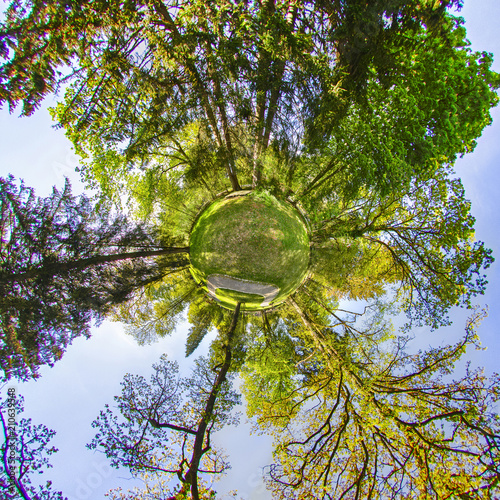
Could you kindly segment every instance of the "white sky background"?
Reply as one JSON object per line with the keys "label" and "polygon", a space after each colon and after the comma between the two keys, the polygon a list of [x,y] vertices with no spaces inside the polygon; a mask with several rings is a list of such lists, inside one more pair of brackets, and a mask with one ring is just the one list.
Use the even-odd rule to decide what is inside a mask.
{"label": "white sky background", "polygon": [[[104,455],[87,451],[84,446],[95,435],[90,424],[107,402],[113,404],[113,396],[119,394],[121,380],[126,372],[148,375],[152,365],[165,351],[188,372],[194,358],[184,359],[187,324],[181,324],[173,336],[150,346],[140,347],[115,323],[104,323],[89,340],[78,338],[54,368],[41,369],[42,379],[24,384],[13,384],[25,398],[26,416],[57,431],[53,444],[61,450],[52,457],[53,468],[43,475],[71,500],[101,499],[109,488],[120,486],[127,488],[133,484],[127,471],[110,470]],[[489,287],[479,303],[489,305],[489,314],[479,331],[482,342],[489,349],[469,353],[474,365],[486,366],[486,372],[498,371],[500,313],[497,307],[500,301],[500,246],[499,217],[500,201],[498,163],[500,159],[500,108],[493,110],[494,124],[485,130],[474,153],[457,162],[457,174],[463,178],[467,196],[472,202],[472,212],[476,219],[476,236],[492,249],[497,260],[489,270]],[[48,196],[53,185],[62,187],[65,176],[70,176],[75,193],[83,189],[74,170],[78,163],[62,130],[54,130],[47,112],[44,108],[29,118],[20,118],[4,109],[0,113],[0,176],[10,173],[36,188],[37,195]],[[222,431],[219,440],[226,449],[233,467],[225,478],[214,486],[222,498],[229,489],[238,489],[239,496],[245,500],[271,498],[264,491],[259,479],[262,467],[270,462],[270,444],[265,438],[249,434],[248,425]],[[500,2],[496,0],[466,0],[461,15],[465,17],[468,37],[474,50],[485,50],[498,55],[493,68],[500,72],[500,38],[497,34],[500,17]],[[458,310],[454,326],[431,333],[419,332],[418,343],[423,346],[456,341],[463,332],[465,314]],[[206,339],[193,356],[204,353],[211,339]]]}

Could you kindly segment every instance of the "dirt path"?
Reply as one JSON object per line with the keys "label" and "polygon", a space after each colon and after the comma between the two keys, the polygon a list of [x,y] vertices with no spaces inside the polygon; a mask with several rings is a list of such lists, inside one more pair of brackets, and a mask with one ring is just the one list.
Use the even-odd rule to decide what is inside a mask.
{"label": "dirt path", "polygon": [[228,277],[221,275],[210,275],[207,280],[207,287],[210,294],[216,299],[216,289],[221,288],[227,289],[239,292],[260,295],[264,296],[264,301],[259,305],[262,307],[268,307],[270,303],[279,293],[280,289],[274,285],[266,284]]}

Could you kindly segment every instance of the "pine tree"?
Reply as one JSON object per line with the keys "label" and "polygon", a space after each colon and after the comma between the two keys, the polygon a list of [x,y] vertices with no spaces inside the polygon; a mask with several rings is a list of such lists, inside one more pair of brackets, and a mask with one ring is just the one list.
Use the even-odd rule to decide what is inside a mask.
{"label": "pine tree", "polygon": [[163,245],[153,227],[140,223],[131,223],[122,215],[114,216],[108,212],[97,212],[86,196],[74,197],[68,182],[60,193],[56,188],[48,198],[37,198],[32,190],[23,184],[15,185],[14,178],[0,179],[0,232],[1,236],[0,259],[0,365],[6,378],[13,376],[22,379],[32,376],[36,377],[40,365],[47,364],[51,365],[61,357],[68,344],[77,336],[89,336],[92,318],[98,322],[109,312],[112,306],[127,301],[138,288],[159,280],[173,268],[185,266],[188,261],[184,254],[189,250],[185,247],[174,247]]}

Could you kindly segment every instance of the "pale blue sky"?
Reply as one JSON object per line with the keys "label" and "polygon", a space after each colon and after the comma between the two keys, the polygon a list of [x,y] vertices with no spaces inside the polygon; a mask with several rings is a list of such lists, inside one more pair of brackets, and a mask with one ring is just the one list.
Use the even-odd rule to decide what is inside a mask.
{"label": "pale blue sky", "polygon": [[[105,457],[85,450],[84,445],[94,436],[90,424],[105,403],[112,403],[113,396],[119,393],[119,385],[125,372],[147,374],[163,352],[180,362],[182,368],[188,371],[193,359],[184,359],[184,343],[187,327],[184,323],[179,326],[175,335],[151,346],[138,347],[132,339],[125,335],[118,324],[106,323],[89,340],[77,339],[54,369],[43,369],[40,381],[17,385],[18,391],[25,396],[26,415],[58,431],[54,443],[60,450],[52,459],[54,468],[45,475],[71,500],[100,499],[110,487],[131,485],[126,471],[109,470]],[[499,261],[490,268],[488,290],[480,303],[489,305],[490,313],[479,332],[483,343],[489,349],[470,353],[473,364],[485,366],[488,372],[498,369],[500,312],[497,307],[500,302],[500,250],[499,213],[500,205],[498,164],[500,160],[500,111],[497,107],[493,112],[495,123],[485,131],[475,152],[457,163],[457,172],[463,179],[467,195],[473,205],[472,212],[476,217],[477,238],[486,242]],[[22,178],[42,196],[48,195],[53,185],[62,186],[64,176],[70,176],[75,192],[82,188],[74,169],[78,161],[61,131],[53,129],[47,112],[44,108],[29,118],[20,119],[4,110],[0,114],[0,175],[11,173]],[[233,467],[228,476],[215,487],[221,493],[237,487],[240,497],[246,500],[267,498],[259,482],[260,467],[270,462],[270,446],[265,438],[249,435],[246,426],[224,431],[219,439],[226,448]],[[466,0],[462,13],[473,49],[490,51],[499,55],[493,67],[500,72],[500,38],[497,34],[500,20],[500,2],[496,0]],[[459,310],[454,327],[430,333],[419,332],[420,345],[436,344],[443,341],[452,342],[462,333],[464,316]],[[205,339],[200,351],[205,351],[210,339]]]}

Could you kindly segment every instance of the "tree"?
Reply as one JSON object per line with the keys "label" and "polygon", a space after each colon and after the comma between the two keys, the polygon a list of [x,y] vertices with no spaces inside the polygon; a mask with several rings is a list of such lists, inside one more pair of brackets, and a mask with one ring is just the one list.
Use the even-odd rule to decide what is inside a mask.
{"label": "tree", "polygon": [[217,365],[213,367],[211,361],[202,357],[196,361],[192,377],[178,380],[178,365],[162,357],[159,364],[153,365],[154,372],[149,385],[142,376],[127,375],[122,384],[122,395],[115,398],[123,419],[119,420],[108,406],[92,424],[99,431],[88,447],[92,449],[103,448],[112,466],[127,466],[132,473],[153,473],[160,479],[167,474],[176,476],[181,485],[179,495],[190,492],[194,500],[200,499],[198,480],[199,473],[220,474],[229,467],[223,456],[211,443],[211,433],[236,421],[230,410],[240,401],[237,393],[231,388],[229,375],[232,361],[232,352],[239,340],[235,336],[240,307],[239,303],[231,319]]}
{"label": "tree", "polygon": [[[487,282],[484,272],[493,261],[490,250],[485,247],[483,242],[474,241],[474,218],[470,213],[470,203],[466,197],[460,179],[451,179],[441,168],[429,179],[414,179],[409,189],[395,190],[384,198],[372,191],[363,193],[363,197],[354,199],[344,198],[341,193],[331,195],[319,203],[319,209],[314,210],[313,233],[316,248],[318,277],[328,286],[334,285],[348,295],[356,290],[356,276],[363,277],[364,285],[373,284],[364,290],[365,294],[375,286],[379,293],[391,285],[395,289],[412,324],[426,323],[435,328],[449,322],[447,311],[456,305],[469,307],[473,297],[484,293]],[[314,200],[306,200],[313,211]]]}
{"label": "tree", "polygon": [[312,248],[311,279],[329,289],[331,293],[338,299],[354,300],[375,300],[385,294],[387,288],[400,281],[401,276],[389,252],[379,248],[373,248],[360,239],[343,236],[332,236],[324,242],[316,242]]}
{"label": "tree", "polygon": [[[166,163],[185,172],[200,165],[184,147],[182,136],[194,127],[192,151],[201,151],[207,168],[223,168],[233,190],[240,189],[239,173],[255,187],[265,174],[264,153],[274,145],[291,156],[297,149],[314,155],[333,139],[349,145],[345,133],[355,131],[357,148],[351,149],[348,173],[353,189],[367,184],[385,192],[410,180],[415,172],[432,170],[432,160],[446,156],[448,161],[473,148],[475,139],[490,120],[489,109],[496,101],[497,76],[489,69],[491,58],[486,54],[472,54],[468,49],[460,19],[453,18],[445,10],[462,5],[459,0],[412,3],[395,0],[379,0],[365,4],[358,1],[262,2],[169,2],[154,1],[96,4],[92,2],[39,2],[35,6],[18,0],[9,7],[1,33],[4,63],[0,71],[1,97],[12,108],[23,101],[23,114],[30,115],[46,95],[69,82],[65,100],[55,113],[80,153],[89,159],[86,178],[109,190],[111,179],[125,179],[131,165],[162,171]],[[325,170],[310,170],[308,174],[319,183],[336,168],[334,157]]]}
{"label": "tree", "polygon": [[161,281],[147,285],[128,302],[116,307],[112,318],[123,323],[127,332],[134,337],[140,345],[146,345],[171,334],[174,330],[183,313],[190,303],[204,295],[203,289],[198,288],[187,266],[172,272]]}
{"label": "tree", "polygon": [[[489,109],[497,103],[498,76],[490,70],[491,55],[469,51],[461,21],[445,11],[461,3],[442,1],[408,5],[404,2],[383,0],[364,5],[354,1],[340,2],[237,4],[221,2],[129,3],[126,9],[114,2],[98,6],[93,3],[38,5],[36,10],[16,3],[9,9],[5,26],[5,63],[3,67],[5,98],[11,107],[23,100],[28,115],[58,83],[57,69],[63,62],[73,66],[66,100],[55,113],[80,152],[90,162],[84,169],[87,181],[100,185],[106,197],[118,197],[120,185],[140,203],[142,213],[160,212],[163,219],[188,232],[190,220],[208,196],[212,198],[228,176],[233,190],[239,189],[242,179],[255,185],[265,183],[299,200],[307,207],[317,239],[350,246],[353,237],[365,240],[352,246],[360,248],[360,262],[383,262],[381,276],[393,283],[402,283],[401,294],[411,321],[439,324],[452,304],[469,304],[472,296],[482,293],[486,283],[482,272],[493,259],[481,243],[469,244],[473,221],[459,184],[448,178],[456,157],[474,149],[475,139],[490,121]],[[418,230],[411,197],[425,204],[424,196],[437,196],[434,211],[421,209],[419,222],[429,228],[431,218],[442,221],[451,213],[454,224],[434,223],[431,234]],[[24,73],[27,58],[43,86],[36,89]],[[348,283],[339,283],[339,291],[355,284],[354,275]],[[391,221],[385,227],[377,222],[386,217]],[[363,217],[375,218],[363,228]],[[384,285],[372,282],[379,294]],[[88,42],[80,43],[82,28]]]}
{"label": "tree", "polygon": [[[245,361],[241,374],[244,380],[243,393],[246,397],[247,413],[249,417],[259,413],[262,406],[263,400],[278,401],[287,396],[296,386],[296,376],[304,359],[312,354],[309,346],[296,337],[292,329],[284,317],[279,314],[263,313],[260,323],[256,321],[251,324],[245,344],[246,352]],[[262,397],[258,398],[251,397],[255,393],[260,393]]]}
{"label": "tree", "polygon": [[169,246],[153,227],[145,224],[128,222],[124,216],[115,216],[105,211],[99,213],[85,196],[78,197],[72,196],[69,182],[61,192],[55,190],[48,198],[37,198],[32,190],[21,183],[18,187],[11,176],[8,180],[0,179],[0,225],[1,231],[0,304],[1,324],[0,363],[6,379],[12,376],[22,379],[37,375],[38,367],[43,364],[52,364],[61,357],[68,344],[79,335],[88,336],[91,318],[99,320],[109,311],[111,306],[128,300],[135,290],[149,283],[161,280],[171,269],[186,265],[187,261],[183,255],[189,248]]}
{"label": "tree", "polygon": [[27,500],[67,500],[60,491],[53,491],[51,481],[47,481],[46,485],[36,486],[32,485],[31,475],[35,473],[42,473],[44,469],[52,467],[49,461],[49,456],[58,451],[55,447],[48,447],[49,442],[56,433],[43,425],[33,425],[30,418],[18,420],[18,415],[24,411],[22,396],[16,394],[14,389],[8,388],[6,399],[0,399],[0,416],[1,430],[3,437],[3,443],[0,449],[1,458],[0,465],[0,490],[6,500],[22,499]]}
{"label": "tree", "polygon": [[186,343],[186,357],[190,356],[197,348],[205,336],[213,326],[218,327],[224,316],[221,308],[213,301],[207,298],[206,294],[202,292],[190,305],[188,315],[188,320],[191,325]]}
{"label": "tree", "polygon": [[[258,372],[253,370],[244,389],[259,430],[272,434],[275,442],[275,462],[269,469],[269,483],[278,498],[402,498],[493,498],[499,490],[500,452],[500,420],[492,408],[498,399],[498,376],[487,379],[480,370],[467,369],[462,377],[452,379],[456,364],[468,347],[477,343],[475,331],[481,315],[477,310],[467,324],[465,337],[456,344],[414,353],[407,352],[409,339],[391,334],[386,328],[374,328],[377,323],[355,335],[357,329],[348,330],[322,326],[318,317],[294,301],[303,328],[293,330],[313,348],[312,355],[303,358],[287,392],[273,393],[267,381],[263,391]],[[278,378],[273,383],[282,386]]]}
{"label": "tree", "polygon": [[294,167],[293,178],[296,192],[302,197],[314,191],[331,192],[332,184],[338,185],[340,178],[345,186],[343,191],[355,196],[360,186],[368,187],[377,186],[377,191],[388,194],[394,190],[408,189],[412,178],[430,178],[437,169],[447,166],[449,170],[457,157],[473,150],[476,144],[474,136],[492,120],[480,112],[466,119],[462,112],[463,107],[474,106],[467,89],[472,81],[483,89],[476,96],[487,109],[498,102],[496,94],[488,91],[498,88],[498,75],[485,70],[491,62],[491,54],[469,52],[460,20],[448,18],[446,41],[432,33],[407,33],[408,51],[393,50],[399,60],[394,71],[390,71],[391,86],[384,86],[378,78],[367,79],[365,102],[352,104],[341,121],[322,116],[318,128],[331,127],[330,134],[317,134],[314,149],[309,149]]}
{"label": "tree", "polygon": [[[189,500],[190,496],[189,492],[182,492],[179,487],[173,489],[165,480],[159,480],[152,475],[148,474],[141,474],[140,477],[144,482],[144,486],[140,488],[137,487],[132,490],[125,491],[121,488],[114,489],[107,492],[106,496],[114,500]],[[200,500],[216,500],[216,492],[208,485],[203,484],[203,480],[199,480],[199,496]]]}
{"label": "tree", "polygon": [[[151,385],[129,375],[118,403],[124,419],[119,420],[108,407],[95,423],[100,432],[90,447],[102,446],[115,465],[126,465],[136,473],[175,474],[181,482],[175,494],[199,496],[198,473],[204,459],[215,473],[225,466],[209,447],[210,431],[228,415],[214,410],[223,399],[222,379],[248,356],[245,373],[251,411],[273,432],[289,431],[277,439],[276,463],[271,470],[277,494],[291,495],[292,488],[306,497],[374,497],[411,495],[414,488],[427,497],[492,494],[498,486],[498,433],[496,417],[489,413],[497,390],[476,371],[454,381],[446,377],[473,336],[471,326],[463,342],[413,356],[405,352],[407,337],[395,334],[381,319],[399,307],[409,316],[409,326],[425,322],[435,328],[447,322],[446,312],[456,304],[468,305],[487,285],[483,273],[492,260],[490,251],[473,239],[473,221],[460,182],[451,178],[455,158],[474,149],[476,138],[491,120],[489,110],[497,103],[498,75],[491,71],[491,54],[470,52],[461,20],[447,13],[461,1],[346,0],[297,2],[165,1],[56,2],[14,0],[0,29],[0,100],[13,108],[23,101],[23,114],[30,115],[46,95],[67,84],[64,100],[52,111],[85,161],[81,174],[108,202],[126,194],[135,202],[136,215],[153,217],[169,235],[185,242],[198,209],[222,191],[263,186],[306,208],[313,240],[313,276],[279,309],[248,320],[248,337],[236,350],[230,339],[216,341],[217,363],[199,362],[197,375],[179,389],[169,376],[174,367],[163,360]],[[98,291],[99,307],[87,309],[90,315],[112,310],[143,343],[171,331],[189,303],[190,332],[185,350],[191,354],[212,326],[224,326],[229,319],[202,299],[203,291],[189,278],[186,260],[151,264],[150,259],[123,259],[128,264],[110,272],[109,252],[102,262],[77,260],[80,278]],[[372,316],[368,325],[360,326],[362,315],[340,310],[339,299],[367,300]],[[18,273],[18,284],[44,278],[48,264]],[[194,403],[194,418],[183,403],[188,392]],[[65,316],[60,314],[52,327],[64,332]],[[239,305],[228,332],[234,336]],[[6,339],[14,334],[6,318]],[[156,280],[157,269],[171,273]],[[396,304],[382,304],[393,293]],[[41,349],[48,362],[56,355]],[[175,446],[165,448],[167,434]],[[51,283],[65,275],[58,271]]]}

